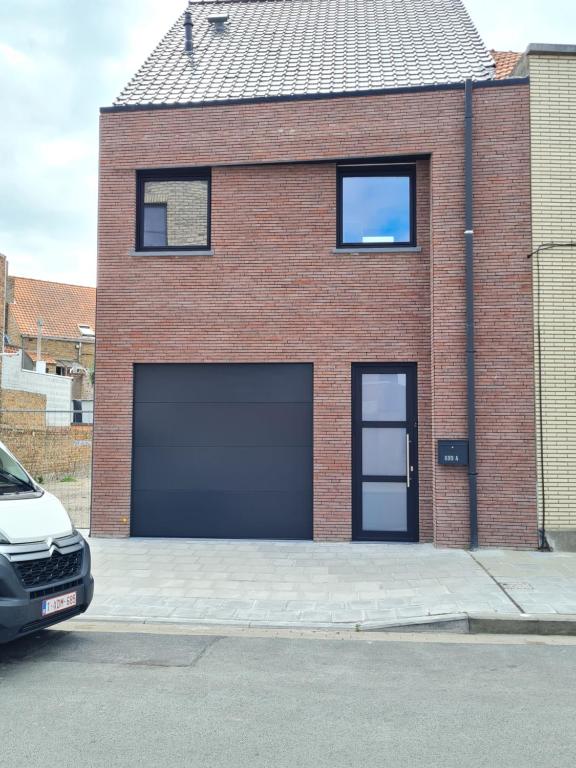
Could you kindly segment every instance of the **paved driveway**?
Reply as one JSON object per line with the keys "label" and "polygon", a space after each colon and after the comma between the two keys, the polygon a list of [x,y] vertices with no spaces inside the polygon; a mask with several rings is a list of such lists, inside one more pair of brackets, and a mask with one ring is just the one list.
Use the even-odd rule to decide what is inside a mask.
{"label": "paved driveway", "polygon": [[439,550],[430,545],[398,545],[375,543],[266,542],[146,539],[91,539],[97,595],[87,617],[224,623],[321,625],[326,624],[350,624],[474,612],[519,613],[519,609],[469,553],[459,550]]}

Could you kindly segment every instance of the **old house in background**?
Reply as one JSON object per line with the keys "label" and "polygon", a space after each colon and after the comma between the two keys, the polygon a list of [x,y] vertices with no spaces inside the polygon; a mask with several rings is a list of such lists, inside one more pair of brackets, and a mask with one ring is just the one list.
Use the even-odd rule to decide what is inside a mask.
{"label": "old house in background", "polygon": [[5,344],[23,350],[23,368],[72,378],[72,398],[78,400],[91,400],[93,396],[92,374],[94,366],[95,328],[95,310],[96,288],[12,276],[8,276],[6,295],[6,321]]}
{"label": "old house in background", "polygon": [[0,359],[0,409],[2,422],[22,423],[24,412],[28,413],[30,424],[64,427],[73,423],[92,423],[95,332],[95,288],[10,276],[6,257],[0,254],[0,270],[5,276],[2,282],[2,301],[5,311],[1,314],[3,347]]}

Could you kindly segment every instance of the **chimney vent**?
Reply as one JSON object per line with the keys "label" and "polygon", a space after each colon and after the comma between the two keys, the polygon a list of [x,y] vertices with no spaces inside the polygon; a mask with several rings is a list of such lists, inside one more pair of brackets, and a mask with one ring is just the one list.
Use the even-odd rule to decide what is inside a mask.
{"label": "chimney vent", "polygon": [[185,52],[191,53],[193,49],[192,31],[193,25],[191,14],[189,11],[185,11],[185,18],[183,25],[185,30]]}
{"label": "chimney vent", "polygon": [[216,29],[223,30],[225,24],[229,19],[229,13],[222,13],[220,14],[214,14],[207,17],[208,22]]}

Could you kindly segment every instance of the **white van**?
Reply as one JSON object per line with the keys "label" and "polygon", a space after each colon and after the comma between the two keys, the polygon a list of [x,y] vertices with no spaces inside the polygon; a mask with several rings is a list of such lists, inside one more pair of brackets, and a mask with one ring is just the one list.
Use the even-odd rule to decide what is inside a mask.
{"label": "white van", "polygon": [[82,613],[89,607],[93,594],[90,552],[87,542],[74,528],[66,511],[58,499],[44,490],[34,481],[4,444],[0,442],[0,644]]}

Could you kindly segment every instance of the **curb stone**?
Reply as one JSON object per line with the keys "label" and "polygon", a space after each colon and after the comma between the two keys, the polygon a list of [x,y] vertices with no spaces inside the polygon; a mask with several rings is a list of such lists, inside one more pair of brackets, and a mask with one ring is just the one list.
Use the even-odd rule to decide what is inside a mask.
{"label": "curb stone", "polygon": [[524,614],[471,614],[459,613],[398,619],[388,621],[342,622],[246,621],[230,619],[214,618],[192,619],[172,617],[150,617],[134,615],[118,616],[89,615],[79,617],[69,620],[69,624],[88,621],[100,623],[136,623],[149,625],[174,624],[193,626],[223,626],[253,628],[320,630],[344,630],[362,632],[439,632],[465,634],[549,635],[576,636],[576,615]]}
{"label": "curb stone", "polygon": [[521,615],[515,614],[470,614],[468,618],[470,634],[520,634],[543,635],[561,635],[576,636],[576,615],[568,614],[525,614]]}

